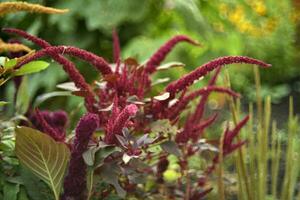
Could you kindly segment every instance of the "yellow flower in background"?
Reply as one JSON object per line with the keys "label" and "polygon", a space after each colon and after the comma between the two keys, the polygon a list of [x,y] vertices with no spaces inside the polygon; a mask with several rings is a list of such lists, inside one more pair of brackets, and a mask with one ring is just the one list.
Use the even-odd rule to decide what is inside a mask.
{"label": "yellow flower in background", "polygon": [[265,5],[263,1],[251,1],[250,5],[253,11],[260,16],[265,16],[267,12],[267,10]]}
{"label": "yellow flower in background", "polygon": [[[267,8],[265,2],[262,0],[246,0],[246,6],[241,4],[231,4],[221,3],[218,8],[220,13],[227,18],[230,23],[235,26],[238,31],[242,33],[248,34],[252,36],[257,37],[265,36],[275,31],[275,30],[278,25],[278,18],[271,16],[267,18]],[[252,19],[248,17],[251,13],[255,14],[256,19],[258,17],[258,22],[253,24]],[[221,26],[217,23],[215,23],[214,26],[217,31]],[[298,16],[300,19],[300,14],[296,16],[294,13],[293,17],[295,20]],[[245,11],[251,7],[251,12],[247,12]],[[250,6],[247,8],[247,5]]]}
{"label": "yellow flower in background", "polygon": [[228,17],[230,22],[231,21],[233,23],[237,23],[243,20],[244,20],[245,16],[244,8],[242,6],[238,6],[231,12],[230,13]]}
{"label": "yellow flower in background", "polygon": [[225,16],[227,16],[229,12],[229,8],[227,4],[223,3],[222,2],[219,6],[219,9],[218,7],[220,14],[221,14]]}

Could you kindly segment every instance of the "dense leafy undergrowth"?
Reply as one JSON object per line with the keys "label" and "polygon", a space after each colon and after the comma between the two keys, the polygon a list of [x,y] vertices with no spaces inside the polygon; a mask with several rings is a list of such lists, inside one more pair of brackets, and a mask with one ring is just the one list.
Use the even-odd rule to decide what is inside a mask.
{"label": "dense leafy undergrowth", "polygon": [[[217,58],[184,75],[179,80],[160,79],[152,80],[152,74],[175,67],[183,67],[184,64],[176,62],[161,64],[169,52],[181,41],[200,47],[199,43],[184,35],[176,35],[159,48],[146,62],[140,63],[134,58],[121,59],[119,40],[115,30],[113,34],[114,63],[109,63],[103,58],[88,51],[72,46],[54,46],[44,40],[19,29],[3,28],[2,31],[11,35],[15,35],[30,41],[41,49],[34,51],[15,40],[3,44],[2,50],[8,52],[7,57],[1,57],[0,84],[4,85],[8,81],[14,81],[16,91],[12,102],[1,101],[1,108],[14,107],[14,114],[1,116],[0,135],[1,182],[0,197],[6,199],[54,199],[59,200],[76,199],[80,200],[89,199],[178,199],[193,200],[205,198],[216,186],[222,200],[224,189],[222,163],[233,151],[238,151],[238,169],[242,169],[246,165],[241,148],[247,141],[238,135],[249,119],[248,115],[239,121],[234,101],[241,96],[227,87],[216,86],[216,81],[223,66],[238,63],[257,65],[266,69],[270,65],[250,57],[238,56],[228,56]],[[27,88],[28,75],[46,69],[50,64],[39,59],[47,56],[60,64],[72,82],[57,85],[65,91],[42,95],[37,99],[30,99]],[[61,108],[55,111],[40,110],[39,105],[51,97],[71,95],[81,97],[86,112],[78,122],[70,121],[72,114]],[[218,112],[208,115],[205,111],[208,98],[211,92],[223,93],[229,96],[234,118],[233,125],[229,124],[230,120],[218,119]],[[68,56],[80,59],[93,67],[100,75],[90,85]],[[27,10],[38,12],[63,12],[59,10],[28,4],[8,4],[0,4],[0,6],[8,6],[12,11]],[[192,84],[213,71],[207,86],[196,90],[191,89]],[[267,147],[265,134],[260,145],[262,153]],[[207,134],[210,127],[216,138],[208,139]],[[155,87],[159,84],[166,85],[161,92]],[[78,123],[73,131],[69,124]],[[240,181],[245,181],[246,174],[242,174]],[[256,145],[254,140],[250,140],[252,147]],[[262,159],[251,156],[254,161]],[[217,187],[214,182],[218,176]],[[251,123],[254,115],[250,115]],[[263,163],[268,162],[263,157]],[[274,146],[274,153],[278,152]],[[262,184],[265,177],[261,177]],[[265,165],[258,168],[264,169]],[[264,133],[268,133],[267,127]]]}

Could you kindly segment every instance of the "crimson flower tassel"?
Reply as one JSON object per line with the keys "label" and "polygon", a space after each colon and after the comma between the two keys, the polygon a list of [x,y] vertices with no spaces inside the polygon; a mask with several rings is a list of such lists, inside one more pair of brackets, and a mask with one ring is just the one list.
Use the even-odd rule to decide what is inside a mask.
{"label": "crimson flower tassel", "polygon": [[212,188],[208,188],[210,189],[207,189],[201,192],[195,192],[191,197],[189,200],[201,200],[202,199],[209,193],[214,189]]}
{"label": "crimson flower tassel", "polygon": [[177,35],[172,38],[164,44],[152,55],[148,61],[145,66],[145,72],[148,73],[153,73],[156,69],[157,66],[164,60],[167,55],[175,46],[177,44],[180,42],[187,42],[194,45],[199,45],[199,43],[184,35]]}
{"label": "crimson flower tassel", "polygon": [[114,62],[117,63],[119,62],[120,58],[120,52],[121,52],[120,48],[120,44],[118,34],[116,30],[114,28],[113,33],[113,50]]}
{"label": "crimson flower tassel", "polygon": [[35,127],[39,130],[47,134],[57,141],[62,142],[65,140],[65,129],[68,122],[68,120],[66,112],[62,111],[51,112],[47,111],[39,111],[37,108],[35,112],[30,118],[30,119]]}
{"label": "crimson flower tassel", "polygon": [[228,88],[221,87],[215,86],[207,86],[209,87],[202,88],[191,93],[183,97],[171,107],[170,107],[168,115],[169,119],[173,119],[177,117],[180,113],[182,111],[185,109],[189,102],[198,97],[201,95],[203,95],[201,98],[207,94],[213,91],[216,92],[224,93],[234,97],[239,97],[241,96],[237,93]]}
{"label": "crimson flower tassel", "polygon": [[92,64],[98,71],[104,75],[110,74],[112,73],[111,69],[109,65],[103,58],[85,50],[71,46],[52,46],[41,50],[30,56],[29,56],[16,65],[16,69],[20,68],[23,65],[27,63],[40,58],[47,55],[52,55],[65,54],[73,56],[83,60]]}
{"label": "crimson flower tassel", "polygon": [[[246,116],[244,119],[239,122],[233,130],[229,130],[229,127],[226,128],[223,142],[223,157],[227,156],[228,155],[239,148],[247,142],[245,141],[240,141],[236,143],[232,143],[235,138],[239,133],[242,127],[248,122],[249,118],[249,116]],[[219,155],[216,155],[213,160],[213,164],[206,170],[206,174],[210,174],[215,168],[219,161]]]}
{"label": "crimson flower tassel", "polygon": [[191,132],[190,131],[190,135],[189,137],[193,140],[191,141],[196,142],[199,138],[205,129],[211,125],[216,120],[218,116],[217,112],[216,114],[212,115],[212,116],[205,120],[201,123],[193,128]]}
{"label": "crimson flower tassel", "polygon": [[[86,82],[84,78],[79,72],[73,63],[62,56],[57,54],[51,54],[50,56],[57,62],[62,65],[62,66],[64,70],[69,76],[71,80],[75,83],[76,87],[77,87],[86,92],[87,94],[85,98],[85,102],[86,106],[90,113],[91,112],[95,112],[94,108],[94,104],[96,101],[93,93],[89,86]],[[52,47],[49,43],[44,40],[37,37],[29,34],[24,31],[18,29],[8,28],[4,28],[3,31],[8,33],[12,33],[20,36],[26,39],[43,48]]]}
{"label": "crimson flower tassel", "polygon": [[82,155],[86,150],[88,146],[89,141],[93,133],[97,128],[99,119],[97,115],[95,114],[88,113],[81,118],[76,128],[75,133],[75,137],[71,154],[71,157],[69,165],[68,172],[64,180],[64,192],[62,196],[61,200],[70,200],[68,199],[77,200],[81,200],[86,199],[86,165],[83,159]]}
{"label": "crimson flower tassel", "polygon": [[138,110],[138,107],[134,104],[130,104],[125,107],[116,118],[113,124],[107,127],[106,134],[104,141],[108,144],[117,144],[117,141],[115,136],[116,134],[120,135],[121,134],[123,129],[126,125],[130,118],[131,117],[135,115]]}
{"label": "crimson flower tassel", "polygon": [[48,42],[42,39],[35,36],[31,35],[24,31],[19,29],[11,28],[2,28],[2,31],[10,34],[15,34],[20,36],[32,42],[40,47],[45,48],[51,46]]}
{"label": "crimson flower tassel", "polygon": [[[197,106],[192,118],[196,123],[200,121],[204,113],[206,103],[210,94],[210,92],[207,92],[207,93],[203,95]],[[217,79],[219,74],[220,74],[221,70],[221,66],[220,66],[216,69],[215,73],[209,81],[208,86],[209,87],[215,85]]]}
{"label": "crimson flower tassel", "polygon": [[258,65],[262,67],[269,67],[272,65],[263,62],[259,60],[253,58],[242,56],[224,56],[226,57],[221,57],[213,60],[201,66],[189,73],[184,76],[178,80],[173,82],[168,85],[167,86],[165,91],[170,92],[170,96],[174,96],[174,94],[185,89],[187,87],[191,85],[195,81],[204,76],[209,72],[221,66],[237,63],[252,64]]}

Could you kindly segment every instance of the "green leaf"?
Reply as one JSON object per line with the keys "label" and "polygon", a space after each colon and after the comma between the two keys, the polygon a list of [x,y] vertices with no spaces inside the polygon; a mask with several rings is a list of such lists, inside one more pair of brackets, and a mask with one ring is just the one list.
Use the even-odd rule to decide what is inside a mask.
{"label": "green leaf", "polygon": [[123,198],[126,196],[126,192],[120,185],[118,181],[118,178],[121,172],[121,171],[119,167],[116,163],[106,163],[102,165],[100,169],[100,175],[106,183],[113,185],[117,192],[119,196]]}
{"label": "green leaf", "polygon": [[53,91],[55,92],[46,93],[41,95],[37,97],[34,103],[35,108],[36,107],[45,101],[51,98],[61,96],[70,96],[72,95],[71,92],[67,91]]}
{"label": "green leaf", "polygon": [[[47,184],[45,183],[36,176],[27,168],[21,165],[20,168],[20,174],[24,182],[23,184],[25,188],[29,199],[32,200],[53,200],[53,196],[51,191]],[[40,191],[38,192],[35,191]]]}
{"label": "green leaf", "polygon": [[30,200],[28,197],[25,189],[23,185],[20,189],[20,191],[18,195],[18,200]]}
{"label": "green leaf", "polygon": [[113,146],[105,145],[107,146],[97,146],[99,147],[94,146],[90,148],[86,151],[83,154],[83,158],[85,162],[87,165],[95,168],[100,167],[103,163],[104,159],[110,155],[115,152],[120,152],[121,150],[120,148]]}
{"label": "green leaf", "polygon": [[165,64],[164,64],[157,67],[157,70],[164,70],[175,67],[183,67],[186,65],[180,62],[170,62]]}
{"label": "green leaf", "polygon": [[48,63],[44,61],[34,61],[30,62],[24,65],[18,70],[13,74],[16,76],[20,76],[24,75],[38,72],[45,69],[49,66],[49,63]]}
{"label": "green leaf", "polygon": [[161,146],[163,150],[169,153],[179,157],[181,156],[181,154],[177,145],[174,141],[167,141],[163,143],[162,142]]}
{"label": "green leaf", "polygon": [[17,59],[11,59],[5,63],[4,66],[5,70],[8,70],[14,67],[17,63]]}
{"label": "green leaf", "polygon": [[16,130],[16,149],[15,147],[16,154],[22,164],[31,170],[32,172],[49,185],[53,192],[56,200],[59,200],[59,195],[65,172],[70,155],[70,152],[67,146],[63,143],[58,142],[54,141],[51,137],[34,129],[26,127],[17,127]]}
{"label": "green leaf", "polygon": [[2,101],[0,101],[0,107],[4,106],[4,105],[8,104],[8,102]]}
{"label": "green leaf", "polygon": [[29,90],[28,85],[28,81],[27,77],[23,77],[23,79],[19,89],[18,90],[16,100],[16,112],[21,115],[26,113],[28,109],[30,101]]}
{"label": "green leaf", "polygon": [[3,197],[3,199],[12,200],[17,200],[17,196],[19,191],[19,184],[15,184],[6,182],[4,183],[3,194],[4,192]]}
{"label": "green leaf", "polygon": [[8,58],[6,57],[1,56],[0,59],[0,65],[3,66],[4,66]]}

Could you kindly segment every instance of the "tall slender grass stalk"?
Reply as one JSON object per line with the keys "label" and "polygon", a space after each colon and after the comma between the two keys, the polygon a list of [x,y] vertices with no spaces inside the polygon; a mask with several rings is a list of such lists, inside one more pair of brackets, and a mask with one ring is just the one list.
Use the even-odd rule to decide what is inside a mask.
{"label": "tall slender grass stalk", "polygon": [[[261,95],[261,86],[258,67],[254,67],[254,71],[256,90],[256,111],[255,113],[253,104],[249,104],[249,113],[250,119],[248,123],[246,134],[243,139],[248,139],[248,147],[238,152],[242,155],[242,159],[237,156],[237,160],[236,165],[239,183],[238,199],[243,199],[264,200],[268,198],[282,200],[291,200],[295,198],[296,187],[299,176],[300,167],[299,158],[300,144],[299,134],[299,122],[298,117],[294,115],[293,98],[290,96],[289,107],[289,111],[287,135],[284,137],[288,139],[284,143],[279,134],[280,132],[277,127],[277,122],[271,119],[271,98],[268,96],[263,103]],[[237,121],[240,108],[239,102],[230,101],[230,106],[233,117],[233,122]],[[283,179],[281,179],[280,168],[281,166],[285,166]],[[250,191],[250,194],[244,195],[247,190],[247,186]],[[297,200],[300,200],[300,192],[298,192]],[[230,77],[227,74],[227,79]],[[278,191],[279,187],[282,189]],[[285,159],[282,158],[283,154]]]}
{"label": "tall slender grass stalk", "polygon": [[225,200],[225,193],[223,179],[224,172],[223,171],[223,147],[225,135],[225,133],[223,133],[220,139],[219,150],[219,156],[218,160],[219,158],[218,173],[218,192],[219,198],[217,199],[221,200]]}
{"label": "tall slender grass stalk", "polygon": [[272,130],[271,135],[272,133],[271,154],[271,178],[272,176],[271,183],[271,193],[274,198],[276,198],[278,194],[277,195],[278,180],[279,166],[281,154],[281,147],[280,140],[279,136],[277,132],[277,123],[278,122],[274,121],[272,123]]}
{"label": "tall slender grass stalk", "polygon": [[[238,183],[240,191],[238,194],[239,198],[241,199],[241,198],[245,199],[245,196],[248,200],[252,200],[252,194],[250,189],[249,182],[247,175],[247,167],[245,163],[243,151],[243,147],[237,151],[236,159],[235,159],[238,175]],[[238,121],[239,110],[235,104],[234,99],[229,97],[229,99],[230,109],[233,117],[233,121],[236,126]],[[229,70],[226,70],[225,75],[225,85],[227,85],[230,89],[231,84],[230,83],[230,77],[228,71]],[[239,135],[238,134],[237,138],[240,142],[241,139]]]}
{"label": "tall slender grass stalk", "polygon": [[293,104],[293,100],[290,96],[289,103],[289,111],[288,132],[288,138],[286,152],[286,163],[284,179],[281,194],[281,199],[284,199],[289,200],[293,198],[293,195],[296,182],[294,177],[293,176],[298,174],[299,173],[295,170],[298,169],[298,162],[295,162],[298,156],[298,155],[295,150],[296,150],[295,141],[295,137],[297,130],[297,121],[298,121],[297,117],[294,117]]}

